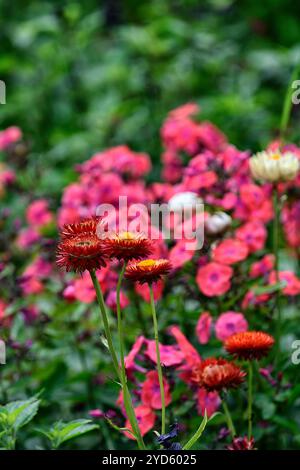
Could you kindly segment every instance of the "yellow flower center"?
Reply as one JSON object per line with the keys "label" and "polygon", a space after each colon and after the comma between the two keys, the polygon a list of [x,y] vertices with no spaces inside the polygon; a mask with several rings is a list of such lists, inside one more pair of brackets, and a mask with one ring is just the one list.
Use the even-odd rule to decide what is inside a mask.
{"label": "yellow flower center", "polygon": [[135,238],[135,235],[131,232],[122,232],[118,235],[119,239],[124,240],[131,240]]}
{"label": "yellow flower center", "polygon": [[138,263],[139,266],[144,267],[150,267],[155,265],[156,263],[156,261],[152,259],[146,259],[148,260],[143,260]]}
{"label": "yellow flower center", "polygon": [[274,153],[270,155],[270,158],[273,160],[277,160],[281,159],[282,155],[281,153]]}

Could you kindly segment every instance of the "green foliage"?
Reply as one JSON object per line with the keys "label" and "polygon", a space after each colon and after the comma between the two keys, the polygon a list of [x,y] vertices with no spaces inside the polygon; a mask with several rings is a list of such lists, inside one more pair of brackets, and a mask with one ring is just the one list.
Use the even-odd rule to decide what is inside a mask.
{"label": "green foliage", "polygon": [[89,420],[85,419],[78,419],[67,423],[59,422],[55,423],[48,432],[44,431],[40,431],[50,440],[51,444],[51,448],[56,449],[62,445],[65,442],[69,440],[83,435],[93,430],[98,429],[98,426],[94,424]]}
{"label": "green foliage", "polygon": [[40,402],[37,398],[32,398],[28,400],[18,401],[12,402],[0,407],[0,441],[3,447],[9,449],[14,449],[19,429],[29,423],[35,416],[37,414]]}

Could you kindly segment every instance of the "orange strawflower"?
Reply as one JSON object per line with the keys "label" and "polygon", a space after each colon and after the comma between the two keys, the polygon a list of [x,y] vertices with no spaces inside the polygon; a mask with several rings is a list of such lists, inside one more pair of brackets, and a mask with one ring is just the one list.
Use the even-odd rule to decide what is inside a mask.
{"label": "orange strawflower", "polygon": [[244,380],[246,373],[235,364],[224,359],[210,358],[202,361],[194,370],[191,378],[193,382],[209,391],[220,391],[238,387]]}
{"label": "orange strawflower", "polygon": [[130,280],[135,282],[144,283],[152,283],[157,281],[164,275],[168,274],[172,267],[170,261],[163,259],[153,260],[155,259],[147,259],[138,262],[132,263],[127,266],[125,273],[125,277]]}
{"label": "orange strawflower", "polygon": [[127,232],[121,232],[119,233],[110,233],[102,238],[104,251],[108,257],[126,261],[148,257],[152,250],[152,242],[145,235],[137,233]]}
{"label": "orange strawflower", "polygon": [[274,344],[274,338],[270,335],[266,333],[259,331],[247,331],[243,332],[234,334],[227,339],[224,344],[226,351],[240,359],[245,359],[250,360],[255,359],[259,359],[267,355],[269,351]]}
{"label": "orange strawflower", "polygon": [[102,242],[98,237],[96,233],[97,226],[100,220],[99,218],[90,218],[74,224],[65,225],[61,231],[61,240],[57,248],[57,262],[58,266],[64,268],[68,271],[82,272],[86,270],[94,270],[106,265]]}

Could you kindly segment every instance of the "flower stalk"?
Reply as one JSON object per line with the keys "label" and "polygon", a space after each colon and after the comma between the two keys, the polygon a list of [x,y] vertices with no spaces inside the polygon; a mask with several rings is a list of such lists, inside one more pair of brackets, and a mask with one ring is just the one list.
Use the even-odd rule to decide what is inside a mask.
{"label": "flower stalk", "polygon": [[155,342],[156,348],[157,366],[159,382],[161,398],[162,408],[161,434],[165,434],[165,396],[164,391],[163,376],[161,364],[159,345],[158,328],[157,318],[155,304],[152,284],[149,282],[150,298],[150,302],[153,321],[154,331]]}
{"label": "flower stalk", "polygon": [[[276,283],[279,283],[280,279],[279,278],[279,232],[280,204],[278,192],[276,185],[274,185],[273,190],[273,202],[274,210],[273,237],[273,251],[275,258],[275,263]],[[277,362],[279,357],[280,351],[280,340],[282,319],[281,308],[280,290],[276,290],[275,296],[276,314],[276,324],[275,333],[276,345],[275,362]]]}
{"label": "flower stalk", "polygon": [[226,419],[227,425],[229,430],[232,437],[233,439],[236,435],[236,432],[229,409],[224,398],[223,397],[222,404],[223,408]]}
{"label": "flower stalk", "polygon": [[252,413],[253,393],[253,366],[252,361],[249,361],[248,364],[248,408],[247,412],[248,418],[248,439],[250,440],[252,436]]}
{"label": "flower stalk", "polygon": [[[145,449],[145,447],[135,414],[127,384],[124,359],[124,348],[123,350],[123,360],[124,370],[121,361],[121,368],[120,368],[113,343],[110,329],[105,304],[101,287],[96,276],[95,271],[90,271],[90,275],[95,289],[97,300],[99,305],[104,327],[105,334],[113,364],[117,376],[121,383],[123,394],[124,404],[127,415],[132,427],[133,432],[138,444],[139,449]],[[122,277],[119,286],[119,293],[122,280]],[[122,324],[120,330],[122,338]],[[118,297],[121,297],[117,295],[117,305],[118,303]],[[119,310],[120,308],[120,302],[119,303]],[[120,345],[120,349],[121,351],[121,343]],[[123,348],[123,342],[122,347]]]}

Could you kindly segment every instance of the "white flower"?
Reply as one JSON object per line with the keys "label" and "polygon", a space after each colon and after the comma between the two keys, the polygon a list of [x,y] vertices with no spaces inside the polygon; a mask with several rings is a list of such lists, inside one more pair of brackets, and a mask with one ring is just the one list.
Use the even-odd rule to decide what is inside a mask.
{"label": "white flower", "polygon": [[232,219],[227,213],[219,211],[214,214],[208,218],[205,222],[205,228],[208,234],[212,235],[216,235],[222,233],[227,230],[230,226],[232,222]]}
{"label": "white flower", "polygon": [[296,155],[291,152],[282,153],[279,151],[262,151],[251,157],[249,163],[252,176],[257,179],[269,182],[289,181],[295,178],[299,170],[299,161]]}
{"label": "white flower", "polygon": [[169,208],[170,210],[175,212],[179,212],[185,209],[190,209],[194,208],[198,204],[202,203],[202,199],[198,197],[199,196],[195,193],[186,191],[188,192],[184,192],[178,193],[171,197],[168,203]]}

